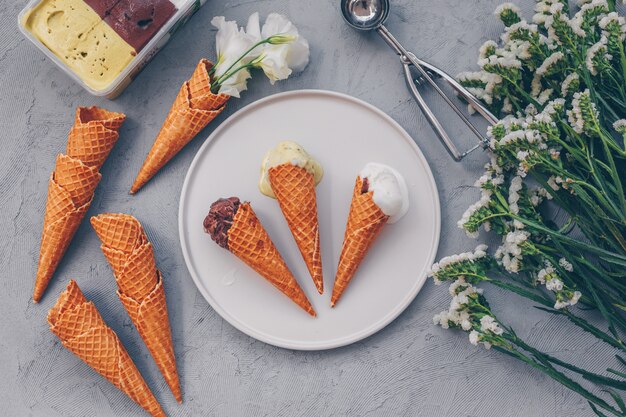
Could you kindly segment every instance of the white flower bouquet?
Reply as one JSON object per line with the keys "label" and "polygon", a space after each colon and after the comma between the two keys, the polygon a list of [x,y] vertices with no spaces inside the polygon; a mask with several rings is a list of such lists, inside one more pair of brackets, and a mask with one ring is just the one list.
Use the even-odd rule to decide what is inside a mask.
{"label": "white flower bouquet", "polygon": [[[469,208],[458,223],[471,237],[478,237],[480,229],[501,236],[502,244],[490,255],[486,246],[481,245],[473,252],[446,257],[432,267],[431,274],[436,283],[451,281],[450,292],[453,298],[449,309],[435,316],[434,321],[445,328],[454,327],[468,332],[471,343],[492,347],[527,363],[584,396],[597,416],[626,415],[626,406],[614,389],[626,390],[626,374],[609,368],[610,377],[592,373],[534,349],[518,337],[512,329],[498,320],[476,284],[489,283],[530,299],[546,312],[566,317],[575,325],[616,349],[626,352],[622,336],[626,328],[626,221],[626,57],[624,49],[626,21],[616,13],[614,1],[601,0],[579,1],[577,13],[570,13],[567,1],[544,0],[537,2],[532,24],[522,19],[518,8],[510,3],[501,5],[495,13],[507,27],[499,42],[488,41],[480,48],[479,71],[459,74],[460,82],[503,119],[488,130],[490,162],[476,184],[482,191],[481,199]],[[569,377],[565,371],[577,373],[587,380],[606,386],[614,405],[597,396]],[[605,323],[601,328],[584,319],[576,308],[577,304],[596,309]],[[626,361],[616,356],[623,366]],[[555,211],[566,215],[554,216]]]}

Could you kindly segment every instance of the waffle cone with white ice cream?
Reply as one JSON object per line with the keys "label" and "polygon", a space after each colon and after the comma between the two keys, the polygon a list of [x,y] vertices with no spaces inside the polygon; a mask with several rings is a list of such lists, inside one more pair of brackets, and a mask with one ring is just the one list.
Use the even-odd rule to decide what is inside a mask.
{"label": "waffle cone with white ice cream", "polygon": [[236,197],[231,197],[227,199],[219,199],[212,204],[210,210],[203,223],[204,229],[219,246],[228,250],[253,269],[310,315],[315,317],[316,313],[299,285],[248,202],[242,202]]}
{"label": "waffle cone with white ice cream", "polygon": [[66,153],[57,156],[55,169],[50,178],[42,234],[39,259],[33,298],[34,302],[38,302],[41,298],[90,205],[96,188],[101,178],[100,169],[119,137],[118,131],[125,119],[125,114],[112,112],[96,107],[79,107],[76,112],[75,123],[69,133]]}
{"label": "waffle cone with white ice cream", "polygon": [[165,293],[161,275],[156,266],[152,244],[148,240],[143,228],[137,219],[127,214],[113,214],[105,213],[91,218],[91,223],[102,243],[101,248],[113,270],[118,287],[117,294],[160,370],[177,401],[182,403],[182,398],[174,351]]}
{"label": "waffle cone with white ice cream", "polygon": [[154,417],[165,417],[165,414],[114,331],[105,323],[95,306],[85,298],[76,282],[72,280],[48,314],[48,322],[51,330],[61,341],[64,346],[132,399]]}
{"label": "waffle cone with white ice cream", "polygon": [[316,193],[315,187],[321,181],[323,174],[322,166],[316,161],[297,143],[289,141],[280,142],[277,147],[267,152],[262,164],[259,187],[262,193],[277,200],[316,287],[319,293],[323,294],[323,279]]}
{"label": "waffle cone with white ice cream", "polygon": [[385,225],[399,220],[408,211],[408,189],[402,176],[394,169],[385,165],[376,163],[368,163],[357,177],[354,189],[338,267],[331,299],[331,307],[335,306],[343,294],[372,245]]}

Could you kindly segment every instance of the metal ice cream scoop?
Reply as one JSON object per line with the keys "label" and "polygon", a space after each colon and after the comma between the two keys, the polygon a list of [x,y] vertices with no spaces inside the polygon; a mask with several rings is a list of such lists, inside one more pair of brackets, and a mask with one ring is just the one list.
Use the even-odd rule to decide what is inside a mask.
{"label": "metal ice cream scoop", "polygon": [[[433,80],[433,76],[442,78],[463,98],[492,125],[499,120],[475,97],[464,87],[448,74],[436,67],[419,59],[412,53],[405,49],[383,24],[389,13],[389,0],[341,0],[341,11],[346,22],[355,29],[367,31],[376,30],[389,46],[393,48],[400,57],[403,66],[408,87],[432,127],[452,157],[457,161],[461,160],[472,151],[482,146],[486,146],[487,140]],[[480,143],[465,152],[459,151],[416,87],[423,81],[427,82],[455,112],[474,134],[480,139]],[[420,75],[416,81],[411,72],[411,65],[418,70]]]}

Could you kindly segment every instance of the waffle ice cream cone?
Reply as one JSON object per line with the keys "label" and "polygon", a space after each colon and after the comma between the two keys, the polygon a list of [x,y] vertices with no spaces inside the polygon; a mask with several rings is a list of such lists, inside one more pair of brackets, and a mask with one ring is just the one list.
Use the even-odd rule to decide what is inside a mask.
{"label": "waffle ice cream cone", "polygon": [[331,299],[331,306],[334,307],[342,295],[368,251],[389,218],[378,206],[373,200],[371,191],[367,192],[367,185],[361,177],[357,177],[352,199],[340,258]]}
{"label": "waffle ice cream cone", "polygon": [[111,112],[95,107],[79,107],[76,112],[75,124],[70,131],[68,139],[67,154],[58,155],[54,171],[49,181],[39,260],[33,297],[35,302],[39,301],[71,241],[91,203],[95,189],[101,178],[99,170],[119,137],[118,131],[125,118],[124,114]]}
{"label": "waffle ice cream cone", "polygon": [[317,207],[314,175],[303,168],[292,164],[286,163],[269,169],[269,178],[271,186],[312,278],[319,293],[323,294],[323,280]]}
{"label": "waffle ice cream cone", "polygon": [[165,294],[161,275],[156,266],[152,244],[148,240],[143,228],[137,219],[132,216],[124,214],[102,214],[91,218],[91,223],[102,243],[101,248],[113,270],[118,286],[118,295],[133,322],[178,402],[182,402],[182,398],[173,345]]}
{"label": "waffle ice cream cone", "polygon": [[211,210],[204,223],[205,231],[211,234],[212,239],[221,246],[227,249],[262,276],[274,286],[314,318],[316,313],[303,291],[292,274],[250,205],[248,202],[240,203],[238,198],[232,197],[228,199],[220,199],[211,206]]}
{"label": "waffle ice cream cone", "polygon": [[154,417],[166,417],[164,412],[113,330],[107,326],[95,306],[85,298],[77,284],[72,280],[48,314],[48,322],[51,330],[61,341],[64,346],[122,391]]}
{"label": "waffle ice cream cone", "polygon": [[136,193],[173,157],[223,110],[229,95],[210,93],[211,81],[209,73],[213,65],[207,59],[202,59],[198,64],[191,78],[183,84],[158,135],[131,188],[131,194]]}

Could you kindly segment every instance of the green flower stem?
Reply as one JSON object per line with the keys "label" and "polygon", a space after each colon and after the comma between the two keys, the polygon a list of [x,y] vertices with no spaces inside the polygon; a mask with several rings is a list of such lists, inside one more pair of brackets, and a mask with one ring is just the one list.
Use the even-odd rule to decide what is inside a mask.
{"label": "green flower stem", "polygon": [[223,82],[226,78],[223,77],[232,69],[251,52],[258,47],[264,44],[268,43],[270,38],[266,38],[256,43],[247,50],[236,60],[225,70],[222,76],[218,78],[217,82]]}
{"label": "green flower stem", "polygon": [[624,417],[624,414],[619,411],[607,403],[607,402],[593,394],[576,382],[567,377],[566,375],[550,366],[540,362],[514,349],[510,350],[498,346],[494,346],[494,350],[501,352],[521,361],[542,372],[561,384],[582,396],[590,402],[610,413],[616,416]]}
{"label": "green flower stem", "polygon": [[555,357],[540,351],[527,344],[515,334],[504,333],[504,338],[513,344],[530,353],[536,358],[543,363],[552,363],[579,374],[584,378],[592,382],[605,385],[622,390],[626,390],[626,381],[619,380],[594,373],[563,361]]}

